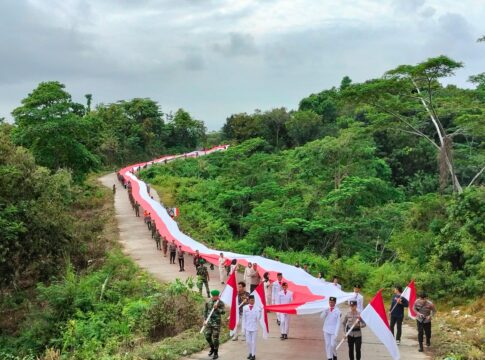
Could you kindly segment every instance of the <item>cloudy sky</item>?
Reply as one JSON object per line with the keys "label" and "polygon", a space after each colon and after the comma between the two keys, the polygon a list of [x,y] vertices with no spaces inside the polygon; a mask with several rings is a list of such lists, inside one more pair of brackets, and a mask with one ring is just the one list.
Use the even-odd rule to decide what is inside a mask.
{"label": "cloudy sky", "polygon": [[475,40],[485,34],[485,0],[192,0],[0,0],[0,117],[11,119],[10,113],[40,81],[57,80],[63,82],[76,101],[84,102],[84,94],[93,93],[95,103],[105,103],[136,97],[149,97],[159,102],[164,112],[182,107],[199,119],[204,120],[211,131],[219,129],[229,114],[283,106],[294,109],[302,97],[338,84],[343,76],[348,75],[356,82],[379,76],[387,70],[403,63],[413,64],[429,57],[445,54],[466,64],[450,82],[466,87],[468,75],[485,71],[485,44]]}

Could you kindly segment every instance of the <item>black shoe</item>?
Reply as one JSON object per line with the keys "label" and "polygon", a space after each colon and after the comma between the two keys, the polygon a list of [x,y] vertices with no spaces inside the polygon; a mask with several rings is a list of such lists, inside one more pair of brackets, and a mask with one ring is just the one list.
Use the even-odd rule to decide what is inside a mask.
{"label": "black shoe", "polygon": [[337,360],[337,356],[333,356],[333,360]]}
{"label": "black shoe", "polygon": [[431,346],[429,339],[426,343],[426,346],[429,347]]}
{"label": "black shoe", "polygon": [[419,352],[423,352],[423,344],[421,343],[419,343],[419,347],[418,350]]}
{"label": "black shoe", "polygon": [[285,339],[284,334],[281,334],[280,339],[283,340]]}
{"label": "black shoe", "polygon": [[252,360],[256,360],[256,356],[254,354],[251,359]]}
{"label": "black shoe", "polygon": [[277,320],[277,325],[280,326],[280,322],[281,321]]}
{"label": "black shoe", "polygon": [[212,359],[218,359],[219,358],[218,354],[218,350],[216,350],[214,354]]}
{"label": "black shoe", "polygon": [[251,360],[252,356],[252,354],[249,354],[247,358],[249,360]]}
{"label": "black shoe", "polygon": [[211,349],[209,353],[208,352],[208,356],[212,356],[214,354],[215,350],[212,346]]}

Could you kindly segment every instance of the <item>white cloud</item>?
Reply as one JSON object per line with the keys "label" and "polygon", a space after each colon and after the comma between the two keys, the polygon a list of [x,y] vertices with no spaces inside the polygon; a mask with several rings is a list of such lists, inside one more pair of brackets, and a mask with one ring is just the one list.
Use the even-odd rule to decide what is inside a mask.
{"label": "white cloud", "polygon": [[3,71],[0,75],[0,116],[6,116],[41,80],[58,80],[64,82],[76,98],[83,102],[83,93],[93,93],[95,101],[107,102],[139,96],[147,96],[159,101],[166,111],[182,106],[206,122],[210,129],[219,129],[227,116],[234,112],[281,106],[295,108],[300,99],[310,93],[337,85],[344,74],[359,82],[381,74],[401,63],[415,63],[429,57],[445,53],[465,63],[466,67],[455,79],[462,85],[469,74],[482,72],[485,46],[474,42],[480,36],[485,8],[480,0],[264,0],[50,0],[20,0],[2,5],[0,16],[0,59]]}

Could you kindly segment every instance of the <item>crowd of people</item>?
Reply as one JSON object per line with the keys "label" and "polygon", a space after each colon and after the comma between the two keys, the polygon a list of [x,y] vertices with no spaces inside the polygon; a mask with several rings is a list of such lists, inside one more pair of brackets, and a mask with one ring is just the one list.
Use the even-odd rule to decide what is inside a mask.
{"label": "crowd of people", "polygon": [[[293,295],[282,273],[278,273],[275,281],[271,281],[267,272],[262,275],[257,263],[249,262],[242,272],[243,279],[237,283],[237,301],[239,320],[231,340],[236,341],[244,335],[249,354],[247,359],[256,360],[256,342],[260,319],[264,310],[255,305],[255,300],[252,293],[262,281],[267,305],[289,304],[293,302]],[[337,298],[329,297],[329,306],[320,313],[323,320],[323,335],[327,359],[337,360],[337,339],[342,332],[347,340],[349,360],[361,360],[362,334],[361,329],[366,326],[360,315],[364,308],[364,298],[359,284],[354,284],[352,299],[347,302],[349,309],[344,316],[337,304]],[[225,305],[219,297],[220,292],[209,288],[210,275],[206,261],[197,250],[193,256],[193,263],[197,277],[197,287],[201,297],[204,289],[209,300],[206,304],[204,312],[204,333],[210,348],[209,356],[213,359],[218,359],[219,338],[222,316],[225,312]],[[185,271],[185,253],[175,240],[169,242],[167,238],[161,235],[150,212],[143,210],[143,219],[155,242],[156,249],[162,252],[165,258],[168,252],[170,264],[178,263],[180,272]],[[425,337],[427,347],[431,346],[431,322],[436,310],[435,306],[427,297],[426,292],[420,292],[413,306],[415,312],[419,346],[418,351],[422,352]],[[408,300],[402,296],[403,288],[396,284],[389,308],[390,328],[398,346],[401,341],[404,311],[409,305]],[[239,273],[239,265],[236,259],[228,259],[220,252],[218,263],[219,282],[224,285],[228,276],[235,271]],[[287,340],[290,326],[290,315],[276,312],[276,322],[279,328],[281,340]],[[131,182],[126,182],[119,173],[118,178],[122,185],[128,192],[129,199],[136,216],[140,216],[140,204],[133,198]],[[331,284],[341,289],[338,276],[333,276]],[[326,283],[323,272],[319,272],[317,278]],[[309,273],[308,264],[304,264],[302,269]],[[113,193],[116,194],[116,185],[113,185]],[[298,261],[294,266],[300,268]],[[277,256],[274,261],[280,261]]]}

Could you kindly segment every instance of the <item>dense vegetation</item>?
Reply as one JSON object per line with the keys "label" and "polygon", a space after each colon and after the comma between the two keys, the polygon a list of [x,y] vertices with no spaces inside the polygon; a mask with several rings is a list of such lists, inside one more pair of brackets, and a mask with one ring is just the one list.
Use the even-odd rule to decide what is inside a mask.
{"label": "dense vegetation", "polygon": [[107,165],[112,167],[131,163],[152,158],[164,153],[189,150],[205,142],[205,127],[203,122],[194,119],[181,108],[174,114],[163,114],[158,104],[150,99],[135,98],[129,101],[121,101],[111,104],[101,104],[91,111],[91,95],[87,95],[87,106],[73,102],[70,94],[65,91],[63,83],[52,81],[40,83],[38,87],[22,101],[22,105],[12,112],[16,125],[13,131],[13,138],[15,143],[31,150],[38,164],[53,170],[61,168],[71,169],[75,180],[82,180],[88,172]]}
{"label": "dense vegetation", "polygon": [[146,170],[144,178],[171,193],[164,199],[181,207],[180,223],[192,236],[219,247],[243,252],[279,255],[282,259],[309,263],[314,273],[321,270],[328,276],[338,273],[349,288],[354,281],[362,282],[371,290],[416,278],[419,284],[437,296],[444,297],[481,295],[485,286],[485,261],[484,234],[485,192],[483,185],[485,100],[484,84],[480,83],[475,90],[461,89],[451,85],[444,87],[437,81],[462,65],[443,56],[414,66],[402,66],[386,73],[385,77],[354,85],[345,77],[339,89],[330,89],[303,99],[297,112],[277,109],[262,113],[231,115],[222,130],[228,140],[241,143],[225,152],[206,158],[188,160]]}

